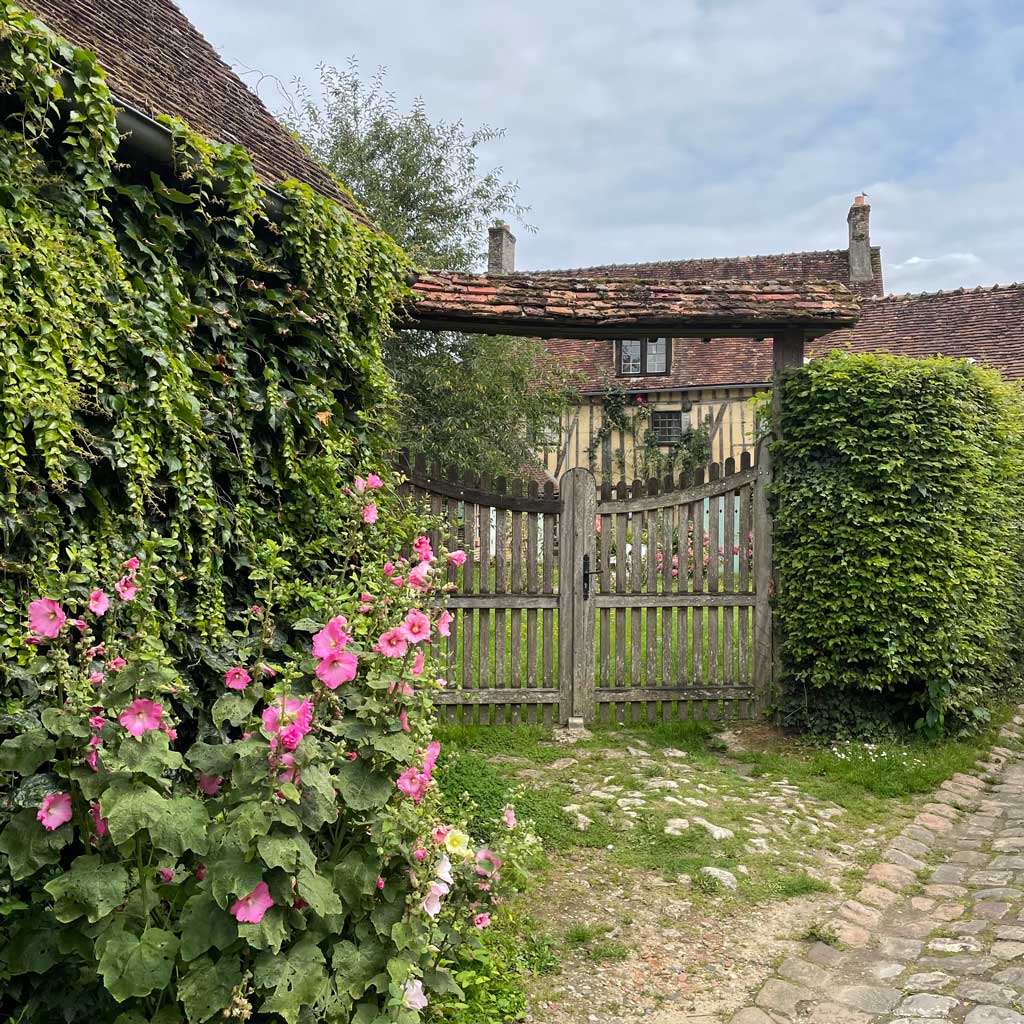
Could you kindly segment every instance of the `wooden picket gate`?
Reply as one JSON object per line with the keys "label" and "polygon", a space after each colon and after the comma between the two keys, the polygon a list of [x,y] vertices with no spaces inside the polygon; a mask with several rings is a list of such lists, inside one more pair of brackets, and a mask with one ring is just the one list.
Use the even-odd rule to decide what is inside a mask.
{"label": "wooden picket gate", "polygon": [[771,527],[765,492],[771,473],[767,446],[760,447],[755,464],[745,452],[738,468],[731,459],[676,478],[597,486],[590,470],[572,469],[561,478],[557,495],[552,485],[465,480],[420,462],[406,467],[407,493],[441,521],[431,542],[466,551],[465,565],[447,568],[452,591],[446,603],[456,618],[444,650],[449,685],[437,698],[449,721],[475,722],[579,723],[694,718],[753,718],[762,708],[772,680]]}

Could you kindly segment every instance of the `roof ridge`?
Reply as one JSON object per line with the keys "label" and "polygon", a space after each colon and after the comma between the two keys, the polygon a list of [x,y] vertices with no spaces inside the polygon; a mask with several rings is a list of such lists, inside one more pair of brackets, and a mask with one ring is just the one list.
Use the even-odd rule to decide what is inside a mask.
{"label": "roof ridge", "polygon": [[[848,249],[844,248],[817,250],[802,250],[783,252],[760,253],[730,256],[708,256],[658,259],[628,263],[614,263],[593,265],[585,267],[545,269],[534,271],[523,271],[523,273],[538,274],[571,274],[577,272],[604,269],[625,269],[643,266],[654,266],[681,263],[695,263],[717,261],[733,261],[763,259],[774,259],[798,256],[811,256],[844,255],[848,254]],[[872,250],[880,250],[880,246],[871,246]]]}
{"label": "roof ridge", "polygon": [[871,295],[865,297],[866,301],[877,302],[924,299],[945,296],[988,293],[1024,289],[1024,281],[1003,284],[985,285],[980,285],[972,287],[962,286],[955,289],[940,289],[931,292],[925,291],[920,292],[892,293],[880,296]]}

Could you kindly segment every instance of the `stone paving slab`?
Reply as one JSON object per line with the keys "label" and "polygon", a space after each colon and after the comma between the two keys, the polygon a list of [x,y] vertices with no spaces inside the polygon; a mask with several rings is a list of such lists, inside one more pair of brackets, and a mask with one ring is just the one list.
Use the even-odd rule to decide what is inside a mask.
{"label": "stone paving slab", "polygon": [[933,799],[888,847],[880,862],[869,868],[861,891],[841,906],[830,924],[842,944],[840,949],[817,941],[783,962],[747,1007],[732,1015],[733,1024],[1024,1024],[1024,760],[1024,718],[1020,714],[1000,732],[1001,743],[972,775],[958,773],[941,785]]}

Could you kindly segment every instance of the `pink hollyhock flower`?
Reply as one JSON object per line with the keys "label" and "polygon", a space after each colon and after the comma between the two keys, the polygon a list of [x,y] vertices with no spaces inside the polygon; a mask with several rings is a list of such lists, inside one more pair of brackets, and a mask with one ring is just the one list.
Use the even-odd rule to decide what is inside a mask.
{"label": "pink hollyhock flower", "polygon": [[101,838],[107,835],[109,831],[107,818],[102,816],[100,804],[94,801],[90,805],[90,812],[94,825],[97,837]]}
{"label": "pink hollyhock flower", "polygon": [[371,502],[363,508],[362,513],[363,521],[368,524],[373,524],[377,522],[378,518],[378,509],[375,502]]}
{"label": "pink hollyhock flower", "polygon": [[350,751],[345,754],[346,759],[350,761],[356,760],[358,756],[357,752],[353,751]]}
{"label": "pink hollyhock flower", "polygon": [[176,729],[170,727],[165,723],[161,723],[160,729],[168,736],[169,741],[175,741],[177,738],[177,734]]}
{"label": "pink hollyhock flower", "polygon": [[99,735],[92,735],[89,742],[91,747],[99,747],[103,745],[103,742]]}
{"label": "pink hollyhock flower", "polygon": [[413,850],[413,857],[421,864],[428,856],[428,851],[422,847],[418,847]]}
{"label": "pink hollyhock flower", "polygon": [[58,636],[67,616],[57,601],[50,599],[40,599],[29,603],[28,614],[29,628],[34,633],[40,636],[52,639]]}
{"label": "pink hollyhock flower", "polygon": [[23,643],[29,646],[36,646],[40,644],[42,640],[42,638],[33,634],[30,634],[24,638]]}
{"label": "pink hollyhock flower", "polygon": [[512,829],[516,828],[517,820],[514,807],[510,805],[506,805],[503,811],[503,821],[507,828]]}
{"label": "pink hollyhock flower", "polygon": [[297,748],[297,747],[308,730],[302,729],[296,722],[281,728],[280,735],[281,742],[285,749],[291,751]]}
{"label": "pink hollyhock flower", "polygon": [[119,671],[127,665],[126,659],[120,657],[116,657],[109,662],[109,668],[114,671]]}
{"label": "pink hollyhock flower", "polygon": [[454,620],[454,616],[450,614],[447,610],[443,610],[438,619],[437,626],[438,634],[443,637],[449,637],[451,624]]}
{"label": "pink hollyhock flower", "polygon": [[[395,587],[399,587],[403,586],[404,582],[404,577],[401,575],[396,575],[391,578],[391,582]],[[388,603],[391,603],[389,598]]]}
{"label": "pink hollyhock flower", "polygon": [[87,649],[86,654],[87,658],[94,658],[98,656],[102,656],[105,652],[105,645],[101,643]]}
{"label": "pink hollyhock flower", "polygon": [[78,632],[84,633],[87,627],[87,623],[82,619],[70,619],[70,624],[80,631]]}
{"label": "pink hollyhock flower", "polygon": [[421,903],[421,907],[429,916],[434,917],[441,911],[441,898],[449,893],[449,886],[443,882],[435,881],[431,886],[426,897]]}
{"label": "pink hollyhock flower", "polygon": [[202,882],[206,876],[206,868],[205,864],[201,863],[196,866],[195,875],[197,881]]}
{"label": "pink hollyhock flower", "polygon": [[362,592],[360,596],[360,601],[364,603],[368,604],[372,603],[374,599],[372,595],[366,592]]}
{"label": "pink hollyhock flower", "polygon": [[71,797],[69,793],[60,792],[47,795],[43,800],[36,817],[42,824],[45,830],[52,831],[71,820],[72,814]]}
{"label": "pink hollyhock flower", "polygon": [[433,831],[432,836],[435,843],[439,845],[444,842],[447,836],[451,831],[451,827],[447,826],[438,826]]}
{"label": "pink hollyhock flower", "polygon": [[262,614],[262,609],[260,605],[254,604],[249,608],[251,615],[258,616]]}
{"label": "pink hollyhock flower", "polygon": [[491,850],[485,848],[478,851],[476,857],[476,868],[477,874],[483,877],[496,877],[502,862]]}
{"label": "pink hollyhock flower", "polygon": [[428,578],[432,570],[432,565],[428,562],[424,561],[419,563],[409,572],[408,579],[409,586],[413,589],[424,593],[430,589],[430,584]]}
{"label": "pink hollyhock flower", "polygon": [[108,610],[110,602],[108,597],[102,589],[95,589],[90,594],[88,606],[91,612],[98,616],[102,616]]}
{"label": "pink hollyhock flower", "polygon": [[411,730],[409,723],[407,711],[403,708],[399,713],[399,719],[402,731],[408,734]]}
{"label": "pink hollyhock flower", "polygon": [[130,573],[134,573],[140,566],[140,561],[138,557],[134,556],[123,562],[123,567],[127,569]]}
{"label": "pink hollyhock flower", "polygon": [[218,794],[224,779],[220,776],[212,776],[199,772],[198,785],[201,791],[207,795],[213,796]]}
{"label": "pink hollyhock flower", "polygon": [[377,474],[369,473],[366,480],[366,486],[370,489],[379,489],[383,487],[383,481]]}
{"label": "pink hollyhock flower", "polygon": [[430,777],[417,771],[415,767],[411,767],[399,776],[396,785],[400,792],[411,798],[416,806],[420,803],[428,790],[431,782]]}
{"label": "pink hollyhock flower", "polygon": [[295,759],[293,754],[289,753],[285,753],[281,758],[281,763],[285,768],[278,776],[278,781],[282,783],[291,783],[298,784],[299,775],[295,766]]}
{"label": "pink hollyhock flower", "polygon": [[263,675],[272,678],[276,677],[277,671],[272,667],[265,663],[261,663],[257,666],[259,672]]}
{"label": "pink hollyhock flower", "polygon": [[476,928],[482,930],[488,927],[491,923],[491,919],[489,913],[483,912],[473,916],[473,923]]}
{"label": "pink hollyhock flower", "polygon": [[305,733],[309,731],[312,725],[312,705],[310,701],[291,698],[280,698],[263,711],[262,720],[267,731],[272,733],[278,732],[281,726],[282,712],[285,719],[285,725],[293,721]]}
{"label": "pink hollyhock flower", "polygon": [[413,608],[407,614],[400,629],[404,638],[414,645],[429,639],[431,634],[431,623],[428,615],[419,609]]}
{"label": "pink hollyhock flower", "polygon": [[339,615],[331,619],[324,628],[313,636],[312,649],[314,656],[318,658],[324,658],[336,652],[343,650],[352,638],[346,633],[347,618]]}
{"label": "pink hollyhock flower", "polygon": [[106,723],[106,719],[102,716],[98,715],[92,715],[88,720],[90,727],[94,729],[102,729]]}
{"label": "pink hollyhock flower", "polygon": [[133,577],[126,575],[119,580],[115,585],[115,589],[120,599],[125,602],[130,602],[136,600],[138,589]]}
{"label": "pink hollyhock flower", "polygon": [[432,561],[434,557],[429,538],[421,534],[413,543],[412,548],[421,560],[428,563]]}
{"label": "pink hollyhock flower", "polygon": [[424,773],[430,778],[435,765],[440,752],[441,747],[439,742],[435,741],[429,744],[424,757],[423,768]]}
{"label": "pink hollyhock flower", "polygon": [[395,566],[390,562],[386,562],[383,568],[383,571],[386,576],[391,576],[395,570]]}
{"label": "pink hollyhock flower", "polygon": [[94,773],[98,771],[98,752],[96,749],[92,749],[85,757],[85,761],[88,766]]}
{"label": "pink hollyhock flower", "polygon": [[265,882],[261,882],[249,893],[235,902],[230,909],[230,913],[234,916],[239,923],[249,923],[256,924],[260,923],[268,910],[274,905],[274,901],[270,895],[268,886]]}
{"label": "pink hollyhock flower", "polygon": [[422,648],[417,650],[411,672],[413,676],[419,676],[423,673],[425,665],[426,657],[424,649]]}
{"label": "pink hollyhock flower", "polygon": [[403,1007],[410,1010],[423,1010],[428,1004],[428,1000],[424,992],[422,980],[417,979],[411,979],[406,981],[403,990]]}
{"label": "pink hollyhock flower", "polygon": [[169,883],[173,881],[174,877],[174,870],[167,868],[158,868],[157,873],[164,883]]}
{"label": "pink hollyhock flower", "polygon": [[244,690],[251,681],[251,677],[244,667],[239,666],[235,666],[228,669],[225,673],[225,684],[228,688],[239,691]]}
{"label": "pink hollyhock flower", "polygon": [[101,671],[97,671],[89,675],[88,680],[91,684],[99,686],[103,681],[106,675]]}
{"label": "pink hollyhock flower", "polygon": [[407,640],[401,628],[396,627],[382,633],[373,649],[390,658],[403,658],[408,650]]}
{"label": "pink hollyhock flower", "polygon": [[465,551],[459,549],[448,554],[449,561],[456,566],[463,566],[467,559]]}
{"label": "pink hollyhock flower", "polygon": [[451,872],[451,862],[446,853],[439,860],[436,872],[437,879],[448,884],[453,884],[453,878]]}
{"label": "pink hollyhock flower", "polygon": [[389,685],[388,690],[389,695],[396,695],[410,697],[415,696],[415,691],[405,680],[397,680]]}
{"label": "pink hollyhock flower", "polygon": [[357,656],[350,652],[337,652],[323,658],[317,666],[316,675],[329,689],[335,689],[344,682],[350,681],[356,678],[358,662]]}
{"label": "pink hollyhock flower", "polygon": [[366,489],[367,481],[360,476],[357,476],[354,481],[354,486],[357,493],[363,493]]}
{"label": "pink hollyhock flower", "polygon": [[365,603],[358,606],[358,610],[360,614],[366,614],[372,610],[372,604]]}
{"label": "pink hollyhock flower", "polygon": [[448,681],[442,677],[437,678],[437,684],[440,688],[444,688],[448,685]]}
{"label": "pink hollyhock flower", "polygon": [[376,883],[376,887],[378,891],[383,890],[385,886],[385,881],[382,876],[378,876],[377,882]]}
{"label": "pink hollyhock flower", "polygon": [[161,705],[147,699],[135,699],[120,715],[118,721],[132,736],[139,737],[148,731],[160,729],[162,722],[163,710]]}

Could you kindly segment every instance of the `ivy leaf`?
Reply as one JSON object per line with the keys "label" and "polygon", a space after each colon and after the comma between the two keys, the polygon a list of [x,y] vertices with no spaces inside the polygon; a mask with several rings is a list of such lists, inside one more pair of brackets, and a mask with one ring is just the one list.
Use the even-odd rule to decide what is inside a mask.
{"label": "ivy leaf", "polygon": [[66,923],[71,922],[84,914],[90,923],[96,923],[106,916],[122,903],[129,884],[129,873],[118,863],[103,863],[98,856],[79,856],[68,871],[50,881],[43,887],[55,900],[54,915],[59,922]]}
{"label": "ivy leaf", "polygon": [[169,984],[178,948],[178,939],[171,932],[151,927],[139,937],[122,930],[109,935],[104,944],[98,967],[106,988],[118,1003],[132,997],[143,997]]}
{"label": "ivy leaf", "polygon": [[59,852],[73,837],[73,831],[69,823],[53,831],[46,831],[36,817],[37,811],[26,809],[13,816],[0,835],[0,852],[7,855],[12,878],[17,881],[28,877],[41,867],[59,862]]}
{"label": "ivy leaf", "polygon": [[303,938],[282,955],[264,954],[257,959],[254,968],[254,978],[257,985],[264,988],[273,988],[275,992],[263,1002],[260,1011],[265,1014],[277,1013],[289,1024],[296,1024],[302,1007],[315,1003],[329,983],[323,954],[314,942],[307,938]]}
{"label": "ivy leaf", "polygon": [[43,730],[36,729],[24,732],[0,744],[0,770],[17,772],[22,775],[30,775],[43,764],[53,759],[56,752],[55,744]]}
{"label": "ivy leaf", "polygon": [[226,720],[235,726],[241,725],[250,715],[255,705],[255,700],[240,694],[224,694],[215,701],[211,711],[211,717],[214,723],[219,726]]}
{"label": "ivy leaf", "polygon": [[184,906],[181,917],[181,958],[187,962],[193,960],[211,948],[223,950],[238,938],[236,920],[224,909],[218,906],[209,894],[201,892],[191,897]]}
{"label": "ivy leaf", "polygon": [[[394,784],[388,775],[375,771],[362,759],[345,762],[336,772],[337,785],[342,800],[349,808],[359,811],[368,810],[383,806],[394,791]],[[308,780],[308,770],[304,774],[304,780]]]}
{"label": "ivy leaf", "polygon": [[316,874],[311,868],[303,867],[298,872],[296,889],[297,895],[303,899],[315,913],[322,917],[344,913],[344,906],[327,878]]}
{"label": "ivy leaf", "polygon": [[209,958],[205,957],[193,964],[178,982],[178,996],[184,1005],[187,1018],[190,1024],[201,1024],[228,1007],[235,987],[240,984],[242,975],[238,957],[222,956],[216,963]]}

